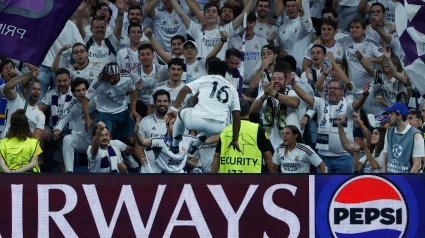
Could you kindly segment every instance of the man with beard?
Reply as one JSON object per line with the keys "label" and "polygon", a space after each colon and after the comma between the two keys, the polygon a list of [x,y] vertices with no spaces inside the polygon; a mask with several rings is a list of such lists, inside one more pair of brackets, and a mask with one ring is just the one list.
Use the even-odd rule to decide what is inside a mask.
{"label": "man with beard", "polygon": [[[162,138],[166,135],[167,131],[165,120],[165,116],[168,111],[170,104],[170,93],[165,90],[162,89],[155,91],[152,97],[154,101],[155,111],[154,113],[150,115],[143,118],[140,122],[139,127],[139,131],[143,138]],[[143,173],[159,173],[160,171],[155,164],[155,150],[145,149],[146,159],[147,157],[147,162],[145,166],[142,166],[140,172]]]}
{"label": "man with beard", "polygon": [[[321,45],[326,48],[326,52],[332,52],[334,57],[337,62],[341,63],[345,58],[344,52],[345,52],[343,45],[334,39],[335,34],[337,29],[337,25],[333,20],[323,19],[321,26]],[[311,43],[308,47],[306,54],[303,61],[303,69],[302,67],[303,72],[309,69],[314,64],[312,60],[312,49],[315,44]]]}
{"label": "man with beard", "polygon": [[[31,84],[31,79],[38,76],[40,71],[40,70],[36,68],[32,69],[30,73],[13,78],[4,85],[3,89],[4,95],[7,99],[6,118],[6,125],[2,133],[1,138],[5,138],[7,133],[10,126],[10,120],[11,116],[16,110],[20,109],[24,109],[26,101],[25,100],[30,92],[31,96],[29,97],[28,106],[25,113],[26,117],[27,116],[30,127],[32,133],[34,138],[41,140],[42,135],[45,125],[45,116],[36,104],[40,96],[40,83],[38,79],[34,79],[34,83],[32,89],[29,89],[29,85]],[[23,96],[19,95],[16,90],[16,86],[22,83],[24,84]],[[38,162],[42,164],[43,160]]]}
{"label": "man with beard", "polygon": [[97,79],[103,68],[106,63],[98,62],[89,62],[88,53],[86,47],[83,43],[77,43],[72,46],[70,45],[66,45],[61,48],[55,58],[52,65],[52,71],[55,72],[59,69],[59,64],[62,53],[71,48],[72,48],[72,57],[76,64],[69,65],[67,69],[70,73],[71,79],[74,79],[78,77],[86,79],[90,83],[96,79]]}
{"label": "man with beard", "polygon": [[[123,24],[120,42],[120,49],[124,49],[129,47],[131,41],[130,30],[129,30],[132,25],[139,25],[142,23],[143,19],[142,10],[140,6],[138,5],[130,5],[127,11],[127,17],[124,19]],[[142,41],[147,40],[145,36],[144,38],[142,34],[143,30],[141,28],[140,31],[141,38],[139,38],[139,41]]]}
{"label": "man with beard", "polygon": [[156,84],[167,80],[168,68],[166,65],[153,64],[153,60],[155,56],[154,50],[151,44],[146,43],[139,46],[138,50],[139,54],[138,58],[141,63],[135,69],[130,72],[130,76],[136,84],[137,94],[137,112],[143,116],[143,117],[147,115],[148,106],[150,102],[150,99],[153,93],[153,89]]}
{"label": "man with beard", "polygon": [[288,67],[285,67],[280,64],[276,66],[272,75],[270,82],[262,82],[263,93],[259,94],[254,102],[251,106],[252,113],[258,113],[262,112],[263,116],[263,128],[269,136],[271,142],[274,148],[278,148],[282,143],[282,130],[287,125],[294,125],[300,128],[300,124],[297,111],[300,104],[300,99],[293,90],[286,91],[287,86],[286,81],[289,73]]}
{"label": "man with beard", "polygon": [[299,97],[308,104],[309,108],[315,110],[317,114],[317,120],[319,123],[318,134],[316,146],[318,153],[327,166],[328,173],[354,173],[354,159],[342,146],[339,136],[337,123],[337,119],[342,117],[347,118],[343,125],[347,138],[352,144],[354,140],[353,135],[353,120],[351,115],[362,107],[369,93],[370,81],[366,82],[363,88],[363,94],[361,94],[357,100],[347,100],[344,96],[345,83],[337,79],[333,79],[329,84],[329,88],[328,89],[329,95],[328,99],[318,97],[314,97],[304,92],[304,91],[294,80],[290,82],[294,90]]}
{"label": "man with beard", "polygon": [[88,167],[90,173],[117,173],[119,170],[119,173],[127,173],[126,165],[125,167],[122,157],[119,149],[115,146],[111,144],[110,135],[109,131],[105,124],[101,121],[99,121],[96,128],[94,129],[92,134],[93,136],[92,144],[88,147],[87,152],[89,164]]}
{"label": "man with beard", "polygon": [[233,7],[227,4],[225,4],[220,10],[220,26],[223,26],[233,21],[234,19],[234,12]]}
{"label": "man with beard", "polygon": [[[190,40],[183,43],[183,53],[182,57],[184,60],[186,72],[184,72],[182,80],[185,84],[193,81],[207,74],[205,68],[205,59],[198,57],[198,51],[196,47],[196,43]],[[156,40],[151,29],[148,28],[145,30],[145,34],[150,40],[153,48],[162,59],[168,64],[170,60],[176,57],[175,55],[174,57],[163,49]],[[179,41],[177,39],[173,41]]]}
{"label": "man with beard", "polygon": [[[82,102],[83,109],[85,120],[85,128],[87,132],[93,122],[90,116],[89,109],[89,101],[95,99],[96,105],[99,113],[96,117],[95,121],[103,121],[111,134],[114,122],[115,124],[115,129],[113,133],[114,138],[119,138],[125,140],[128,145],[134,145],[134,139],[133,135],[134,121],[132,117],[140,118],[140,115],[136,111],[136,97],[137,97],[133,80],[129,77],[123,74],[120,74],[120,70],[117,64],[113,63],[110,63],[105,66],[99,79],[94,81],[93,81]],[[126,98],[127,93],[130,95],[131,103],[131,114],[128,108]]]}
{"label": "man with beard", "polygon": [[[183,70],[184,66],[184,61],[179,58],[173,58],[168,62],[168,66],[169,80],[165,82],[157,83],[153,90],[154,94],[157,90],[167,90],[170,94],[170,105],[173,106],[179,92],[186,85],[182,81]],[[153,97],[151,97],[150,104],[148,110],[148,115],[153,114],[155,109]],[[180,107],[182,108],[186,106],[191,96],[192,95],[187,95]]]}
{"label": "man with beard", "polygon": [[424,150],[424,140],[421,131],[413,127],[407,122],[408,108],[403,102],[396,102],[389,108],[384,108],[385,111],[389,113],[391,127],[388,130],[385,137],[385,142],[383,150],[383,154],[382,173],[418,173],[421,166],[422,159],[425,155]]}
{"label": "man with beard", "polygon": [[278,28],[277,26],[269,24],[268,21],[267,17],[270,10],[270,0],[258,0],[256,8],[257,12],[257,20],[254,28],[254,32],[259,35],[267,39],[269,43],[275,40],[277,34]]}
{"label": "man with beard", "polygon": [[[237,18],[230,23],[222,27],[221,27],[216,23],[219,18],[219,9],[218,5],[211,3],[205,4],[204,12],[201,11],[194,0],[186,0],[190,8],[195,12],[198,19],[202,23],[196,23],[189,18],[184,12],[176,0],[170,0],[172,5],[186,27],[187,29],[187,33],[195,39],[199,53],[199,57],[206,58],[209,52],[211,52],[216,44],[222,40],[220,33],[220,31],[226,31],[231,36],[233,36],[235,32],[242,23],[244,13],[250,13],[254,8],[257,0],[248,1],[248,2],[243,11]],[[218,58],[223,59],[225,52],[228,48],[228,43],[224,42],[224,46],[217,56]]]}
{"label": "man with beard", "polygon": [[[40,140],[40,144],[43,150],[44,150],[45,143],[49,145],[53,138],[52,135],[53,134],[52,130],[62,116],[64,111],[69,105],[73,97],[70,86],[71,80],[70,73],[67,69],[61,68],[56,71],[55,78],[56,86],[49,91],[38,105],[39,109],[43,112],[45,112],[49,109],[50,112],[49,125],[44,127],[42,139]],[[62,149],[62,141],[57,142],[59,143],[53,145],[54,150],[53,157],[55,160],[59,162],[59,167],[61,171],[64,171]],[[67,126],[66,129],[62,130],[61,137],[70,134],[70,130]]]}

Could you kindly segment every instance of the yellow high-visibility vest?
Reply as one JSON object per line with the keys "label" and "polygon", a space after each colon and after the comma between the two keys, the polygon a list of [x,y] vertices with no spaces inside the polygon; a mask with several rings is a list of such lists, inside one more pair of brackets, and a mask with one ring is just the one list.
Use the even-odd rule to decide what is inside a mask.
{"label": "yellow high-visibility vest", "polygon": [[[0,151],[1,155],[5,161],[6,164],[10,170],[15,170],[21,168],[30,163],[33,156],[37,156],[42,153],[42,151],[39,145],[39,140],[32,138],[28,138],[24,141],[20,141],[16,138],[5,138],[0,141]],[[40,169],[38,163],[31,171],[39,173]],[[4,172],[1,170],[0,168],[0,172]]]}

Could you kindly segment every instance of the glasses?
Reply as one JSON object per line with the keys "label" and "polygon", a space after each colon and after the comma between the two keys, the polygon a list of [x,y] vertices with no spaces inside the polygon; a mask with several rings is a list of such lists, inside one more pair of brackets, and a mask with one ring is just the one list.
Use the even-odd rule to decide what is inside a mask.
{"label": "glasses", "polygon": [[196,47],[190,46],[186,47],[183,48],[188,51],[196,50]]}
{"label": "glasses", "polygon": [[109,12],[109,9],[103,8],[105,9],[99,9],[96,11],[107,13],[105,12]]}
{"label": "glasses", "polygon": [[87,51],[83,49],[81,50],[72,51],[74,52],[72,53],[77,55],[80,54],[83,54]]}
{"label": "glasses", "polygon": [[331,87],[327,89],[330,91],[336,91],[341,89],[343,88],[337,87]]}

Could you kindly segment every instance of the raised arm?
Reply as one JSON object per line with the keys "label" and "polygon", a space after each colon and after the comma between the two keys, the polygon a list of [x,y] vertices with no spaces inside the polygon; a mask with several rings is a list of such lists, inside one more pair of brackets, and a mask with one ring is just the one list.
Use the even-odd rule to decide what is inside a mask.
{"label": "raised arm", "polygon": [[98,153],[101,141],[101,136],[103,131],[106,127],[106,126],[103,122],[99,121],[97,124],[97,128],[95,134],[95,135],[92,140],[92,146],[90,150],[90,154],[93,156],[96,156]]}
{"label": "raised arm", "polygon": [[60,61],[62,53],[67,50],[71,48],[73,46],[69,44],[67,44],[60,48],[56,55],[52,64],[51,71],[55,73],[60,67]]}
{"label": "raised arm", "polygon": [[357,10],[359,13],[363,13],[363,14],[371,12],[370,11],[370,7],[368,3],[371,0],[360,0],[360,2],[357,8]]}
{"label": "raised arm", "polygon": [[152,140],[149,138],[143,138],[143,136],[141,132],[140,134],[139,127],[140,119],[137,119],[135,125],[134,130],[134,134],[136,138],[137,142],[140,146],[147,147],[151,147],[152,143]]}
{"label": "raised arm", "polygon": [[155,16],[155,9],[159,1],[160,0],[149,0],[144,4],[143,5],[142,9],[144,13],[145,13],[148,18],[151,18]]}
{"label": "raised arm", "polygon": [[359,128],[360,127],[365,139],[366,139],[367,145],[368,146],[370,146],[371,140],[371,133],[367,126],[364,123],[360,118],[359,114],[357,112],[353,112],[352,117],[353,121],[358,124]]}
{"label": "raised arm", "polygon": [[[188,30],[189,28],[191,23],[191,19],[186,15],[181,7],[177,1],[178,0],[170,0],[171,3],[174,9]],[[196,5],[189,0],[186,0],[187,5],[190,7],[194,5]],[[197,12],[200,12],[200,8],[199,11]]]}
{"label": "raised arm", "polygon": [[75,15],[75,23],[77,27],[79,32],[81,35],[82,39],[85,39],[86,35],[85,29],[84,29],[87,23],[90,23],[90,17],[89,10],[85,1],[83,1],[79,6],[76,11],[74,15]]}
{"label": "raised arm", "polygon": [[357,52],[356,50],[355,55],[357,59],[360,63],[366,70],[369,74],[370,76],[374,77],[375,75],[375,69],[374,69],[368,64],[372,61],[371,60],[370,58],[363,57],[363,56],[358,50]]}
{"label": "raised arm", "polygon": [[235,30],[236,31],[239,26],[243,23],[244,15],[246,13],[248,14],[253,11],[257,3],[257,0],[252,0],[247,3],[247,4],[244,8],[242,12],[237,18],[232,21],[233,30]]}
{"label": "raised arm", "polygon": [[352,106],[354,111],[358,111],[363,105],[366,100],[367,96],[369,96],[370,81],[367,81],[365,84],[363,90],[364,88],[363,92],[356,101],[353,102]]}
{"label": "raised arm", "polygon": [[90,117],[89,110],[89,101],[91,100],[86,97],[84,97],[82,103],[82,108],[85,119],[85,128],[88,132],[91,125],[92,123],[93,125],[93,123]]}
{"label": "raised arm", "polygon": [[406,85],[410,82],[409,78],[405,75],[397,71],[397,70],[391,59],[391,51],[389,47],[385,47],[383,51],[384,51],[384,55],[388,63],[388,68],[389,66],[390,71],[397,80]]}
{"label": "raised arm", "polygon": [[282,104],[288,107],[294,108],[298,108],[300,101],[298,98],[291,96],[286,95],[281,93],[276,92],[273,88],[273,86],[269,83],[264,83],[262,84],[264,91],[264,95],[265,95],[277,98],[280,102]]}
{"label": "raised arm", "polygon": [[295,81],[295,79],[294,79],[290,81],[290,83],[293,89],[298,96],[304,101],[308,104],[309,108],[313,108],[314,106],[314,97],[308,94],[300,87],[299,87]]}
{"label": "raised arm", "polygon": [[225,31],[220,31],[221,39],[222,40],[217,43],[216,44],[211,52],[207,55],[206,60],[207,60],[212,57],[216,57],[217,55],[221,50],[224,45],[224,42],[228,40],[228,33]]}
{"label": "raised arm", "polygon": [[162,48],[153,36],[153,32],[151,28],[147,27],[144,32],[145,36],[149,39],[152,46],[155,51],[164,61],[164,62],[168,64],[168,63],[173,57],[167,52]]}
{"label": "raised arm", "polygon": [[124,0],[116,0],[116,4],[115,4],[118,9],[118,13],[116,17],[115,25],[114,30],[114,35],[118,41],[121,39],[121,38],[123,23],[125,7],[125,3]]}
{"label": "raised arm", "polygon": [[7,82],[3,89],[5,96],[7,100],[13,100],[17,98],[16,86],[28,80],[38,76],[40,71],[38,68],[33,68],[29,73],[21,75],[11,79],[9,82]]}
{"label": "raised arm", "polygon": [[373,17],[372,18],[371,16],[370,21],[374,30],[380,35],[383,45],[387,45],[391,43],[392,41],[392,35],[385,30],[383,26],[379,24],[377,20]]}
{"label": "raised arm", "polygon": [[[373,157],[370,151],[367,146],[367,145],[362,139],[358,138],[356,138],[356,142],[357,140],[359,144],[362,149],[364,150],[367,160],[373,169],[380,169],[381,167],[381,166],[377,160]],[[382,151],[381,153],[383,153]]]}
{"label": "raised arm", "polygon": [[263,73],[268,67],[272,62],[274,60],[271,58],[267,58],[263,59],[261,67],[257,70],[256,74],[252,77],[249,83],[249,87],[253,89],[257,88],[259,86],[259,82],[261,81]]}
{"label": "raised arm", "polygon": [[354,155],[354,152],[358,152],[359,148],[357,145],[357,147],[351,144],[347,138],[344,129],[343,125],[347,118],[345,117],[340,117],[342,118],[338,118],[337,121],[338,131],[340,139],[342,146],[346,151],[352,155]]}
{"label": "raised arm", "polygon": [[204,25],[206,24],[204,14],[201,10],[200,6],[197,1],[193,0],[186,0],[186,2],[190,10],[194,12],[199,23],[202,23],[200,24]]}

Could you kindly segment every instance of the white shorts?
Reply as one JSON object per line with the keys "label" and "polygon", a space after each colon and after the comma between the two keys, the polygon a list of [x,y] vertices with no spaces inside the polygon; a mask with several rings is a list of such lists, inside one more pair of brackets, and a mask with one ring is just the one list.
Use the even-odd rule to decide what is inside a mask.
{"label": "white shorts", "polygon": [[216,135],[220,134],[224,129],[225,127],[225,123],[223,122],[210,119],[201,118],[192,116],[193,108],[186,108],[181,111],[179,115],[181,120],[184,122],[186,128],[190,130],[195,130],[199,132],[203,132],[208,135],[206,136]]}

